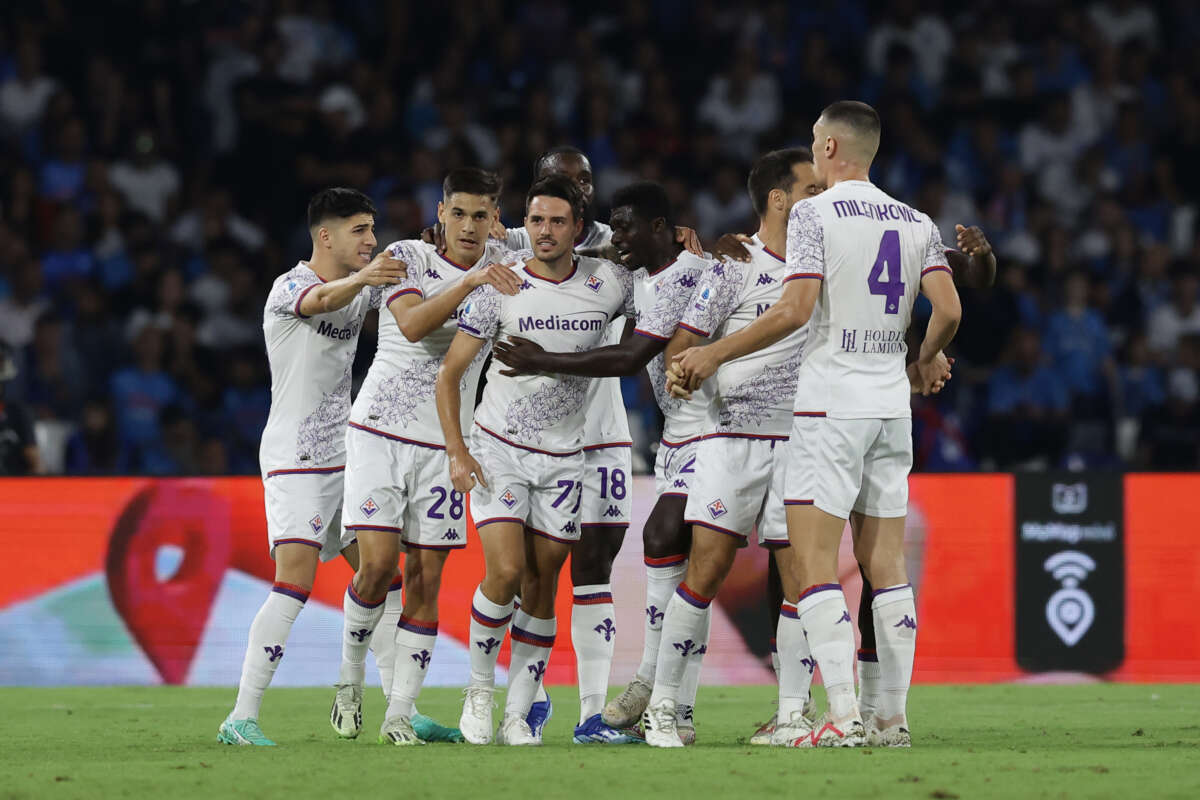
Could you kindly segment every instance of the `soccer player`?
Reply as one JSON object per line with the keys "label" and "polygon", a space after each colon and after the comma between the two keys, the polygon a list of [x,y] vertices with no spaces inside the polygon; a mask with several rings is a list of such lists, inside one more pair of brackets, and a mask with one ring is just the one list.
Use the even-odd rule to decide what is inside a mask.
{"label": "soccer player", "polygon": [[[676,697],[688,663],[704,657],[711,602],[731,568],[735,555],[757,524],[759,544],[772,549],[787,571],[790,560],[783,500],[784,449],[789,434],[804,332],[802,328],[765,349],[724,364],[717,372],[716,391],[705,435],[699,444],[684,517],[693,532],[686,574],[666,606],[653,691],[643,718],[646,740],[651,746],[682,747],[676,726]],[[778,301],[787,272],[785,257],[788,212],[796,201],[819,194],[823,187],[814,174],[811,153],[799,147],[767,153],[754,164],[747,186],[761,226],[750,244],[751,262],[722,261],[712,264],[702,275],[666,351],[666,359],[687,348],[743,328]]]}
{"label": "soccer player", "polygon": [[[468,451],[462,432],[460,381],[471,363],[498,337],[525,333],[535,340],[584,351],[602,342],[608,323],[617,315],[633,313],[633,289],[630,274],[606,261],[574,256],[574,243],[583,226],[583,200],[576,183],[558,174],[537,179],[527,195],[526,225],[533,248],[522,254],[516,265],[522,289],[515,297],[506,297],[488,286],[473,292],[460,315],[458,332],[437,375],[437,410],[445,438],[453,488],[460,492],[472,491],[472,512],[484,551],[486,571],[471,603],[471,675],[459,727],[470,743],[485,744],[492,740],[492,698],[496,663],[506,626],[512,621],[512,652],[504,716],[495,739],[506,745],[538,745],[541,740],[526,720],[549,659],[556,632],[554,601],[558,572],[578,537],[584,473],[582,419],[590,380],[564,375],[508,376],[497,362],[492,364],[472,432],[472,451]],[[523,605],[513,612],[518,591]]]}
{"label": "soccer player", "polygon": [[[627,690],[604,707],[603,722],[621,731],[639,720],[651,693],[661,633],[663,610],[685,571],[691,530],[682,522],[697,442],[703,430],[708,397],[702,390],[690,401],[671,398],[666,391],[663,351],[684,313],[700,275],[712,263],[685,250],[677,240],[665,189],[659,183],[639,182],[615,192],[610,220],[613,244],[623,265],[636,274],[637,327],[619,343],[587,352],[548,352],[538,343],[517,337],[495,346],[495,358],[511,368],[510,374],[540,371],[572,375],[605,377],[631,375],[646,367],[666,421],[655,468],[658,499],[642,533],[647,574],[647,592],[644,652],[637,673]],[[695,739],[691,719],[698,673],[689,673],[687,689],[681,691],[681,737]]]}
{"label": "soccer player", "polygon": [[384,252],[372,258],[375,247],[375,208],[367,196],[350,188],[330,188],[317,193],[309,202],[307,214],[313,245],[312,256],[275,280],[265,305],[263,326],[272,378],[272,402],[260,449],[269,540],[276,567],[274,587],[251,625],[235,707],[219,728],[218,741],[231,745],[274,745],[262,732],[257,721],[264,692],[282,658],[289,631],[311,592],[318,561],[334,558],[340,550],[353,567],[357,565],[357,548],[340,529],[343,471],[346,463],[345,429],[350,409],[351,368],[363,319],[369,309],[379,307],[384,286],[397,283],[405,276],[403,265]]}
{"label": "soccer player", "polygon": [[[520,281],[511,269],[497,263],[507,254],[501,245],[488,242],[488,232],[496,217],[501,184],[494,174],[473,168],[458,168],[446,175],[438,214],[446,229],[447,245],[444,254],[418,240],[394,242],[386,250],[406,266],[408,277],[389,292],[383,304],[392,313],[380,316],[378,351],[352,407],[346,441],[344,529],[358,538],[359,567],[345,595],[344,654],[331,721],[339,734],[351,739],[360,733],[365,650],[384,613],[384,599],[394,596],[396,564],[402,548],[405,552],[403,608],[378,638],[394,638],[392,675],[382,675],[389,702],[379,741],[400,745],[422,744],[412,722],[415,699],[424,681],[437,636],[439,583],[449,551],[466,547],[465,497],[449,485],[445,447],[434,401],[436,373],[454,335],[459,306],[472,290],[488,282],[505,294],[516,294]],[[463,378],[463,390],[473,399],[482,367],[482,356],[470,364]],[[463,408],[463,424],[469,424],[473,407]]]}
{"label": "soccer player", "polygon": [[[789,537],[794,551],[792,586],[808,587],[786,601],[796,609],[782,612],[777,637],[781,664],[779,721],[772,743],[790,746],[852,746],[868,742],[898,747],[910,744],[905,708],[917,628],[914,598],[904,570],[903,546],[908,474],[912,462],[910,379],[925,393],[935,391],[946,378],[948,364],[942,352],[957,330],[962,311],[937,228],[928,217],[894,200],[869,182],[868,171],[879,145],[880,125],[876,110],[863,103],[842,100],[827,107],[814,126],[814,164],[828,191],[795,204],[789,216],[787,258],[790,275],[781,300],[750,326],[709,345],[682,352],[673,371],[689,389],[713,374],[719,365],[768,346],[812,320],[800,373],[785,485]],[[879,701],[865,729],[854,692],[852,627],[836,574],[837,545],[848,517],[865,570],[874,587],[873,612],[881,677]],[[825,724],[814,731],[801,712],[812,675],[801,661],[802,638],[821,669],[830,707]],[[904,339],[918,288],[929,299],[933,310],[917,361],[906,371]]]}

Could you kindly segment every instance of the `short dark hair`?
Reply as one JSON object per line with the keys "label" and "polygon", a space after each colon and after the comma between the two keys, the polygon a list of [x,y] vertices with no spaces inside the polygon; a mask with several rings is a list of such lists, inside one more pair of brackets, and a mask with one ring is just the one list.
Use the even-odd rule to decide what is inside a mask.
{"label": "short dark hair", "polygon": [[612,197],[611,208],[615,209],[627,206],[633,209],[635,216],[648,222],[661,217],[670,225],[672,218],[669,196],[663,184],[651,181],[637,181],[616,191]]}
{"label": "short dark hair", "polygon": [[835,102],[829,105],[822,111],[821,115],[827,122],[845,125],[861,135],[879,137],[881,129],[880,119],[876,110],[868,104],[858,101],[843,100]]}
{"label": "short dark hair", "polygon": [[451,170],[446,176],[442,185],[444,197],[448,199],[452,194],[459,193],[481,196],[486,196],[496,203],[502,190],[502,180],[496,173],[473,167],[460,167]]}
{"label": "short dark hair", "polygon": [[769,193],[774,190],[790,191],[796,179],[792,169],[796,163],[813,163],[813,157],[810,149],[802,147],[793,147],[771,151],[763,155],[754,163],[747,180],[747,188],[756,214],[761,217],[765,212]]}
{"label": "short dark hair", "polygon": [[560,145],[548,149],[538,156],[534,163],[534,177],[540,175],[543,163],[549,159],[556,156],[567,155],[575,156],[586,160],[587,156],[583,151],[576,147],[571,145]]}
{"label": "short dark hair", "polygon": [[540,196],[554,197],[565,200],[569,203],[575,220],[583,219],[584,209],[583,194],[573,180],[559,174],[551,174],[536,179],[530,188],[526,198],[526,212],[533,198]]}
{"label": "short dark hair", "polygon": [[319,191],[310,199],[307,210],[307,221],[310,229],[318,226],[327,220],[333,218],[345,219],[361,213],[376,215],[377,211],[371,199],[358,190],[344,187],[331,187]]}

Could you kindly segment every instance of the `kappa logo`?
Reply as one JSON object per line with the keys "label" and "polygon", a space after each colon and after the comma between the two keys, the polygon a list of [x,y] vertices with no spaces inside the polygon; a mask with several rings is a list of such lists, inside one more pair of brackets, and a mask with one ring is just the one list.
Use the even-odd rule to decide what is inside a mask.
{"label": "kappa logo", "polygon": [[593,274],[586,279],[585,284],[588,288],[597,293],[599,292],[603,285],[603,281]]}
{"label": "kappa logo", "polygon": [[688,488],[685,480],[677,478],[673,483],[673,488],[681,488],[685,489]]}
{"label": "kappa logo", "polygon": [[573,521],[569,521],[561,527],[560,532],[572,534],[576,533],[577,529],[576,525]]}
{"label": "kappa logo", "polygon": [[457,541],[461,539],[461,536],[456,529],[451,528],[446,531],[441,538],[444,540],[453,541]]}
{"label": "kappa logo", "polygon": [[905,614],[899,622],[892,626],[895,628],[905,628],[914,631],[917,629],[916,623],[909,615]]}
{"label": "kappa logo", "polygon": [[511,509],[517,504],[517,499],[510,489],[506,488],[505,490],[499,499],[505,506]]}
{"label": "kappa logo", "polygon": [[427,267],[425,271],[425,276],[429,277],[436,280],[441,280],[441,276],[435,269]]}
{"label": "kappa logo", "polygon": [[677,282],[681,287],[688,288],[694,288],[696,284],[696,279],[690,275],[681,275]]}
{"label": "kappa logo", "polygon": [[757,286],[769,285],[775,283],[776,279],[766,273],[760,273],[756,282]]}
{"label": "kappa logo", "polygon": [[520,290],[533,289],[534,285],[527,280],[523,280],[522,284],[519,286]]}
{"label": "kappa logo", "polygon": [[607,517],[618,517],[622,516],[621,511],[619,507],[615,505],[609,505],[608,509],[605,511],[604,516]]}
{"label": "kappa logo", "polygon": [[310,527],[313,529],[314,533],[319,533],[324,526],[323,520],[319,514],[317,514],[309,520]]}
{"label": "kappa logo", "polygon": [[719,518],[727,513],[727,510],[723,503],[719,498],[707,505],[707,509],[710,515],[714,519]]}
{"label": "kappa logo", "polygon": [[379,508],[372,498],[368,497],[360,506],[360,509],[366,517],[371,518],[379,509]]}

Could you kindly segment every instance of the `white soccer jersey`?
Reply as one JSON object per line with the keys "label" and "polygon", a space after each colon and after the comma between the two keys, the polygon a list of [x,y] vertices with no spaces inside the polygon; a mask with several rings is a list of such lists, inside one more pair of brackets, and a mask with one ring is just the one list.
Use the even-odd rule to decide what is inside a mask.
{"label": "white soccer jersey", "polygon": [[949,271],[939,231],[928,216],[900,203],[867,181],[842,181],[818,196],[798,201],[789,214],[787,258],[790,279],[822,279],[821,290],[808,327],[808,337],[800,370],[795,414],[848,418],[910,418],[910,390],[905,371],[906,333],[922,276],[936,269]]}
{"label": "white soccer jersey", "polygon": [[[636,276],[635,291],[638,312],[636,334],[664,341],[672,337],[689,304],[701,276],[712,263],[685,250],[680,252],[675,260],[653,272],[639,271]],[[647,370],[656,399],[665,418],[662,440],[667,444],[676,445],[703,435],[707,426],[707,414],[712,395],[706,384],[693,393],[691,400],[672,398],[667,391],[664,354],[660,353],[648,363]]]}
{"label": "white soccer jersey", "polygon": [[[573,271],[559,283],[539,277],[523,265],[517,267],[525,280],[517,296],[504,296],[492,286],[482,286],[470,295],[459,316],[459,329],[487,341],[514,335],[530,339],[549,351],[580,352],[602,345],[608,323],[619,314],[633,314],[632,276],[627,270],[600,259],[577,257]],[[580,451],[584,443],[583,416],[588,386],[594,378],[543,374],[510,377],[499,374],[507,368],[493,359],[481,403],[475,413],[476,425],[499,439],[526,449],[558,455]],[[522,262],[531,256],[528,252],[518,255]]]}
{"label": "white soccer jersey", "polygon": [[[790,433],[801,353],[807,328],[803,328],[768,347],[722,365],[716,375],[715,420],[715,433],[786,439]],[[716,262],[705,271],[680,323],[682,327],[704,337],[723,338],[751,324],[781,297],[784,279],[789,275],[785,258],[769,250],[756,235],[750,248],[751,261],[747,263],[731,261]]]}
{"label": "white soccer jersey", "polygon": [[270,412],[260,445],[260,467],[264,477],[280,474],[337,471],[345,465],[345,430],[350,412],[351,369],[363,320],[369,309],[380,307],[383,287],[366,287],[345,308],[307,318],[299,310],[303,296],[324,281],[303,261],[275,280],[265,306],[263,327],[272,380]]}
{"label": "white soccer jersey", "polygon": [[[595,447],[617,444],[631,444],[628,420],[620,387],[620,379],[615,377],[596,379],[589,385],[584,426],[584,447]],[[576,248],[590,249],[607,247],[611,242],[612,231],[608,225],[597,221],[592,223],[576,243]],[[527,230],[523,227],[506,229],[506,245],[510,250],[519,251],[532,249]],[[611,321],[602,345],[619,344],[624,330],[624,317]]]}
{"label": "white soccer jersey", "polygon": [[[415,343],[406,339],[391,313],[380,312],[378,349],[351,411],[350,425],[398,440],[444,448],[444,438],[437,414],[435,392],[437,372],[457,330],[458,310],[443,325]],[[511,257],[499,242],[489,242],[481,258],[471,266],[455,264],[433,246],[417,240],[407,240],[388,244],[388,250],[407,265],[407,278],[397,286],[389,288],[384,300],[385,308],[402,296],[412,293],[427,300],[448,289],[467,273]],[[486,347],[467,369],[460,386],[464,401],[461,406],[461,422],[464,431],[469,429],[474,409],[474,402],[483,364],[489,351]]]}

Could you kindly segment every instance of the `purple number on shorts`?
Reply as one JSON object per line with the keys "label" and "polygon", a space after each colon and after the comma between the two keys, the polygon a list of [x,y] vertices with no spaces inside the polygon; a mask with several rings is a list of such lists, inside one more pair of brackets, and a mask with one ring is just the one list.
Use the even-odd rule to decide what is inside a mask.
{"label": "purple number on shorts", "polygon": [[560,506],[568,497],[575,485],[575,482],[571,480],[558,480],[557,485],[563,489],[562,494],[552,503],[552,507],[556,508]]}
{"label": "purple number on shorts", "polygon": [[464,494],[453,489],[450,493],[450,501],[449,512],[452,519],[458,520],[462,518],[464,511]]}
{"label": "purple number on shorts", "polygon": [[446,516],[438,511],[446,501],[448,496],[450,500],[449,512],[451,518],[457,520],[462,518],[464,510],[464,494],[453,490],[448,493],[444,487],[436,486],[431,488],[431,493],[438,496],[437,500],[427,513],[427,518],[443,520]]}
{"label": "purple number on shorts", "polygon": [[626,494],[626,480],[625,473],[620,468],[613,468],[611,475],[611,494],[614,499],[621,500],[625,498]]}
{"label": "purple number on shorts", "polygon": [[872,295],[882,295],[885,299],[885,314],[898,314],[901,300],[905,292],[905,285],[902,280],[902,276],[899,231],[889,230],[883,233],[876,259],[867,279],[869,290]]}
{"label": "purple number on shorts", "polygon": [[582,493],[582,481],[577,484],[576,498],[575,503],[570,513],[574,514],[578,513],[581,505]]}
{"label": "purple number on shorts", "polygon": [[696,459],[693,457],[678,471],[681,473],[694,473],[693,465],[694,465]]}

